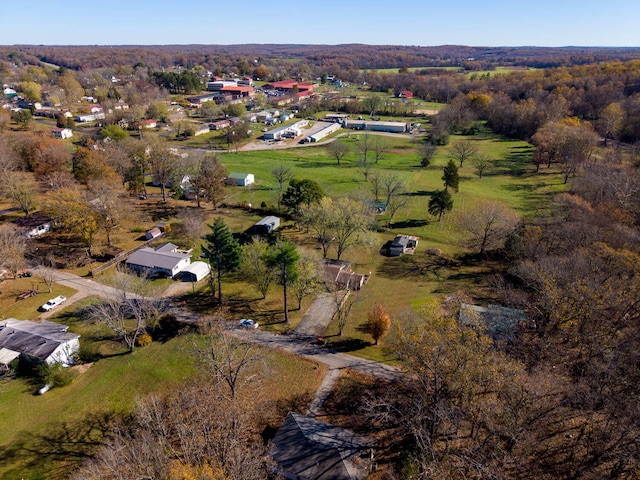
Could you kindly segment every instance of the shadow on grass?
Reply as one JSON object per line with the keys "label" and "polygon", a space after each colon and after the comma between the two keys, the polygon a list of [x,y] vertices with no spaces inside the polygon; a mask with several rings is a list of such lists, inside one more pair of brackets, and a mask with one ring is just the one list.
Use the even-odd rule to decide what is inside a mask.
{"label": "shadow on grass", "polygon": [[392,229],[409,228],[417,228],[425,226],[430,224],[429,220],[421,219],[409,219],[407,220],[398,222],[394,222],[391,227]]}
{"label": "shadow on grass", "polygon": [[71,470],[92,454],[102,443],[104,436],[108,431],[115,415],[109,412],[89,413],[82,418],[74,421],[52,422],[46,426],[45,433],[39,434],[28,432],[20,432],[14,441],[0,449],[0,467],[8,470],[5,478],[17,478],[26,477],[26,469],[35,472],[47,472],[41,477],[30,476],[27,478],[66,478]]}
{"label": "shadow on grass", "polygon": [[342,338],[339,340],[331,340],[327,346],[332,350],[339,352],[351,352],[355,351],[360,350],[371,345],[371,343],[361,339],[353,338]]}

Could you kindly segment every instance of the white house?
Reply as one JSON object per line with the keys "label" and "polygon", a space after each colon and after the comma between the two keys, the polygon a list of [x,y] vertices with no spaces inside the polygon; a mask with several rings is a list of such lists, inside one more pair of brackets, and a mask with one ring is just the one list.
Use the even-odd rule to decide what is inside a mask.
{"label": "white house", "polygon": [[231,185],[242,186],[249,186],[255,182],[254,175],[250,173],[231,172],[227,178],[227,183]]}
{"label": "white house", "polygon": [[66,139],[72,138],[73,134],[73,131],[69,128],[52,128],[51,132],[53,137],[57,138]]}
{"label": "white house", "polygon": [[132,269],[138,272],[150,275],[163,275],[173,278],[184,269],[190,265],[191,261],[190,254],[177,251],[178,247],[171,243],[167,243],[155,249],[149,247],[143,248],[135,252],[126,260],[126,264]]}
{"label": "white house", "polygon": [[20,355],[31,361],[41,362],[51,365],[58,363],[67,366],[74,364],[74,356],[79,350],[79,335],[67,332],[68,326],[49,321],[35,322],[27,320],[19,320],[11,318],[0,322],[0,361],[8,363]]}

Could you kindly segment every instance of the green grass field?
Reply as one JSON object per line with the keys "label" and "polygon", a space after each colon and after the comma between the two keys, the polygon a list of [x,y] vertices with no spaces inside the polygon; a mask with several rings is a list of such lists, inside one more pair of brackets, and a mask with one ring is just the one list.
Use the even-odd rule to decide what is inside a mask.
{"label": "green grass field", "polygon": [[[75,308],[69,307],[52,320],[69,325],[70,331],[81,334],[82,348],[100,352],[102,357],[66,387],[55,388],[44,395],[33,395],[42,386],[23,378],[0,381],[0,407],[4,413],[0,416],[0,479],[62,479],[99,445],[111,419],[115,415],[129,412],[137,399],[154,392],[165,392],[201,374],[194,354],[193,340],[195,333],[187,333],[137,349],[128,355],[122,345],[113,339],[111,333],[102,325],[89,324],[75,316]],[[265,418],[287,414],[273,410],[293,400],[309,401],[321,381],[325,368],[290,355],[265,352],[270,369],[268,376],[260,386],[260,391],[250,395],[265,408]]]}
{"label": "green grass field", "polygon": [[[481,199],[498,200],[510,206],[523,218],[532,218],[544,210],[551,195],[563,191],[565,187],[557,171],[543,169],[537,173],[530,161],[532,149],[528,143],[494,136],[486,130],[474,136],[452,136],[449,146],[439,147],[431,165],[424,169],[419,168],[416,139],[384,137],[389,146],[389,152],[376,168],[382,172],[395,174],[407,180],[408,206],[396,215],[392,229],[375,233],[371,245],[348,251],[343,258],[352,261],[354,271],[365,273],[372,272],[371,280],[362,290],[365,299],[355,305],[349,322],[342,338],[332,338],[338,348],[369,358],[388,361],[391,357],[382,348],[369,345],[369,337],[361,330],[368,312],[375,302],[382,302],[393,315],[408,309],[417,309],[434,299],[457,290],[463,290],[480,300],[491,297],[483,277],[491,271],[487,264],[461,264],[456,259],[466,252],[464,234],[457,225],[457,218]],[[351,133],[345,140],[353,149],[339,166],[322,145],[310,148],[221,154],[221,159],[230,171],[254,172],[257,184],[248,189],[238,187],[230,188],[227,200],[229,204],[250,203],[256,207],[262,202],[274,207],[276,200],[276,184],[271,174],[272,167],[282,164],[289,167],[297,178],[308,178],[318,181],[328,195],[335,197],[351,195],[366,199],[370,194],[357,160],[356,144],[363,133]],[[426,212],[431,193],[442,188],[442,169],[451,157],[451,143],[466,138],[491,159],[491,165],[480,180],[470,160],[460,168],[460,191],[454,194],[454,210],[439,221]],[[390,258],[379,255],[379,247],[399,233],[420,236],[420,245],[416,255]],[[427,248],[439,248],[445,257],[452,261],[451,265],[443,267],[425,254]],[[306,246],[315,247],[314,241],[300,233]],[[245,287],[227,281],[227,288],[241,290]],[[388,217],[380,215],[380,223],[385,225]],[[329,336],[337,331],[335,326],[329,329]],[[271,303],[276,307],[278,300],[276,296]]]}

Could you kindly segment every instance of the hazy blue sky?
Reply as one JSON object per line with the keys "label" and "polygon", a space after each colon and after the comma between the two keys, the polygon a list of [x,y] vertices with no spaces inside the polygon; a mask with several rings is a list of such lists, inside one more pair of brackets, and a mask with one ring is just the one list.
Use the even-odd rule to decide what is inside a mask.
{"label": "hazy blue sky", "polygon": [[640,46],[640,0],[489,0],[443,0],[365,1],[329,0],[290,2],[246,0],[225,1],[199,0],[178,1],[154,0],[112,0],[108,2],[92,0],[30,0],[26,2],[3,5],[0,26],[0,44],[98,44],[102,45],[143,44],[192,44],[288,43],[325,44],[356,43],[430,46],[448,44],[479,46]]}

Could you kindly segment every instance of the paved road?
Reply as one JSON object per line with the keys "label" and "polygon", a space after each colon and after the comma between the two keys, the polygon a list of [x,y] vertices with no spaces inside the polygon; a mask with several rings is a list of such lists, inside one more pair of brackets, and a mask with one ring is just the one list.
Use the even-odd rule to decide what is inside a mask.
{"label": "paved road", "polygon": [[280,335],[260,330],[245,330],[237,329],[232,331],[232,334],[246,341],[255,343],[272,348],[284,350],[328,365],[330,369],[350,369],[378,378],[389,381],[397,380],[403,373],[400,369],[388,365],[347,354],[334,351],[326,347],[315,345],[304,339],[299,338],[293,335]]}

